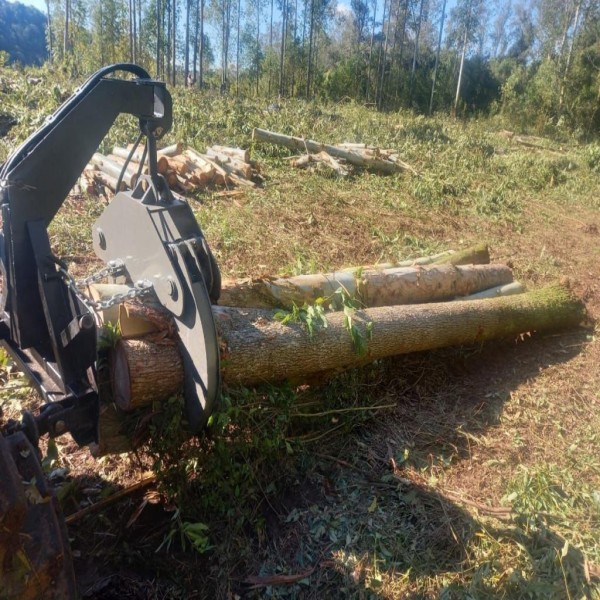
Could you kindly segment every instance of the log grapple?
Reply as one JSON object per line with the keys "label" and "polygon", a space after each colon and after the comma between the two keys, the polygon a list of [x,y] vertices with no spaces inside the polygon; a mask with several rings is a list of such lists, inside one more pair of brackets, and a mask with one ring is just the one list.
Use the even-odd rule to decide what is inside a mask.
{"label": "log grapple", "polygon": [[[145,138],[144,161],[148,175],[141,175],[133,190],[118,192],[91,229],[94,251],[108,265],[99,275],[117,275],[134,284],[134,294],[153,289],[160,303],[173,315],[184,365],[184,389],[189,430],[196,433],[204,426],[219,393],[219,354],[211,304],[219,300],[220,272],[189,204],[173,194],[157,169],[157,141],[169,131],[172,123],[172,100],[165,85],[134,64],[116,64],[96,72],[10,156],[0,169],[0,204],[2,223],[0,240],[0,342],[43,399],[38,411],[24,412],[21,422],[9,421],[0,433],[0,598],[74,597],[74,586],[64,525],[56,501],[46,483],[39,463],[38,441],[41,435],[57,436],[69,432],[79,446],[98,442],[99,394],[97,380],[97,307],[80,288],[61,258],[53,253],[47,228],[116,118],[123,112],[139,118],[139,142]],[[41,554],[40,544],[48,550]]]}

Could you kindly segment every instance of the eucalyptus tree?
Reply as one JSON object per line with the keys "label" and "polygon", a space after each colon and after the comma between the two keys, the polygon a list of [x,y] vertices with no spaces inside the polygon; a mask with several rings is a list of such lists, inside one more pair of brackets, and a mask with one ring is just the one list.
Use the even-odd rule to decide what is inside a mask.
{"label": "eucalyptus tree", "polygon": [[429,106],[429,115],[431,115],[433,111],[433,105],[435,89],[439,65],[443,33],[446,11],[447,0],[442,0],[442,5],[439,23],[438,37],[437,41],[435,63],[432,78],[432,82]]}
{"label": "eucalyptus tree", "polygon": [[368,31],[368,22],[370,14],[369,6],[366,0],[351,0],[351,5],[353,29],[353,39],[355,62],[357,70],[357,78],[360,83],[358,91],[362,96],[366,97],[366,74],[363,70],[365,60],[363,57],[363,45],[366,39]]}
{"label": "eucalyptus tree", "polygon": [[481,26],[482,22],[485,17],[485,5],[484,0],[458,0],[451,12],[450,31],[449,37],[451,42],[454,41],[458,46],[460,54],[459,71],[456,86],[456,90],[454,104],[454,113],[456,114],[460,100],[461,88],[464,72],[465,58],[470,47],[478,42],[481,31]]}

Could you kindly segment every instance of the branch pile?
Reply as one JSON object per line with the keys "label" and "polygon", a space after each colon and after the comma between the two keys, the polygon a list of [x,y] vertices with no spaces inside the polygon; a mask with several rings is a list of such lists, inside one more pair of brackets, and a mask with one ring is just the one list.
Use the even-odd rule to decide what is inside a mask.
{"label": "branch pile", "polygon": [[[172,190],[181,193],[193,192],[205,189],[210,186],[219,186],[229,189],[235,187],[248,187],[253,189],[256,185],[255,180],[260,179],[256,164],[249,159],[249,150],[217,145],[208,147],[204,154],[190,148],[184,150],[182,144],[176,144],[158,151],[158,171],[165,179]],[[114,147],[112,153],[106,156],[96,153],[84,171],[79,183],[80,191],[92,195],[115,193],[120,176],[132,148]],[[144,160],[143,150],[139,149],[132,154],[130,161],[125,169],[119,191],[135,188],[140,174],[148,174],[148,169],[145,164],[140,169],[140,161]]]}
{"label": "branch pile", "polygon": [[402,160],[397,152],[392,149],[383,149],[361,143],[343,143],[335,145],[331,145],[307,139],[290,136],[266,130],[255,128],[253,132],[253,140],[283,146],[289,149],[306,153],[302,156],[292,158],[292,165],[301,168],[316,163],[324,163],[340,175],[346,175],[345,163],[377,172],[388,174],[407,172],[418,174],[414,168]]}

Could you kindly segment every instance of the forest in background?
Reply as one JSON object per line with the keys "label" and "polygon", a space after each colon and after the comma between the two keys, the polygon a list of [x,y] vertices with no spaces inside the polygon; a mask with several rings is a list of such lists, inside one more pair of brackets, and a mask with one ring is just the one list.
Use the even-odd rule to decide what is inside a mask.
{"label": "forest in background", "polygon": [[[264,97],[270,99],[294,97],[357,101],[385,111],[408,107],[424,115],[443,110],[457,115],[503,113],[516,128],[548,133],[563,130],[584,137],[600,132],[600,4],[594,0],[352,0],[349,5],[335,0],[96,0],[47,0],[46,43],[49,60],[69,69],[75,77],[89,73],[103,65],[123,61],[137,62],[172,85],[193,85],[235,95]],[[26,8],[37,15],[38,29],[14,34],[20,41],[39,39],[39,10]],[[28,63],[27,53],[8,51],[17,62]]]}
{"label": "forest in background", "polygon": [[47,20],[41,12],[34,8],[20,3],[13,3],[6,0],[0,0],[0,54],[5,52],[11,61],[26,65],[38,65],[44,62],[48,57],[46,42]]}

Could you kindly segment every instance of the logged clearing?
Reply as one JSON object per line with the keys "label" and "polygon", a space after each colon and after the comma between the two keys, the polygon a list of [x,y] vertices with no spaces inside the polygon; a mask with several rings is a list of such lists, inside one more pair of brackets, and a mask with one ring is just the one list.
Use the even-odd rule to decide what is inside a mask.
{"label": "logged clearing", "polygon": [[[57,456],[49,450],[51,476],[68,519],[82,598],[557,598],[600,597],[600,349],[592,323],[589,327],[541,336],[533,332],[516,339],[389,358],[323,380],[253,388],[228,387],[204,437],[190,441],[182,440],[180,403],[176,399],[131,423],[132,430],[150,427],[151,441],[138,453],[94,459],[68,439],[57,438]],[[600,164],[596,147],[557,133],[530,147],[505,134],[511,124],[489,119],[467,121],[417,117],[405,112],[381,114],[353,104],[319,105],[289,101],[274,113],[257,104],[175,89],[174,130],[167,143],[181,142],[201,152],[215,144],[248,148],[265,182],[229,191],[215,186],[188,196],[223,273],[228,278],[290,276],[409,259],[486,242],[491,248],[492,262],[510,264],[516,278],[532,290],[567,278],[593,320],[600,318]],[[415,170],[386,175],[351,167],[345,177],[318,162],[302,171],[290,165],[291,150],[251,141],[254,126],[333,144],[360,144],[393,150]],[[93,271],[99,265],[91,251],[90,225],[103,208],[101,199],[73,194],[51,226],[54,248],[78,275]],[[36,401],[9,364],[0,361],[1,405],[5,418]],[[0,142],[0,158],[6,155],[35,119],[35,107],[46,113],[51,99],[34,96],[28,116]],[[158,480],[95,512],[78,511],[148,476],[152,470]],[[135,124],[123,123],[106,142],[107,148],[132,141]]]}

